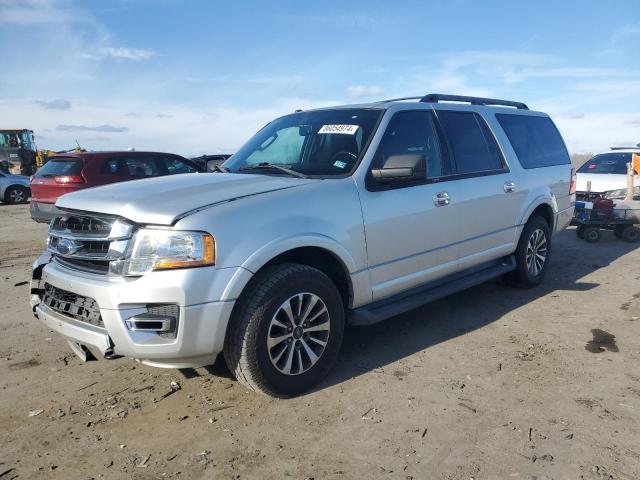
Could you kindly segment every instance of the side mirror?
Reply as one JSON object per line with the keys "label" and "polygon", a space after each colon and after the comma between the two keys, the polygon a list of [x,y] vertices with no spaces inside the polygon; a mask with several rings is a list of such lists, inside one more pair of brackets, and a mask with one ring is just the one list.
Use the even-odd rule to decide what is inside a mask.
{"label": "side mirror", "polygon": [[402,182],[410,182],[425,179],[426,173],[426,162],[425,155],[421,154],[406,154],[404,155],[395,155],[388,157],[381,169],[371,169],[372,176],[375,180],[381,183]]}

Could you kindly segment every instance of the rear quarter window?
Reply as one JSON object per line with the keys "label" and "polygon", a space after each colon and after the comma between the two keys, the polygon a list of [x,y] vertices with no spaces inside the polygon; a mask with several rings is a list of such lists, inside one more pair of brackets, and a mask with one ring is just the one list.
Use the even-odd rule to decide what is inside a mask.
{"label": "rear quarter window", "polygon": [[56,176],[80,176],[84,164],[83,159],[67,157],[62,158],[58,157],[59,158],[53,158],[48,161],[36,172],[35,177],[40,178]]}
{"label": "rear quarter window", "polygon": [[562,165],[571,163],[568,152],[560,134],[555,125],[549,117],[542,117],[526,115],[506,114],[496,114],[496,118],[507,136],[523,168],[528,169]]}

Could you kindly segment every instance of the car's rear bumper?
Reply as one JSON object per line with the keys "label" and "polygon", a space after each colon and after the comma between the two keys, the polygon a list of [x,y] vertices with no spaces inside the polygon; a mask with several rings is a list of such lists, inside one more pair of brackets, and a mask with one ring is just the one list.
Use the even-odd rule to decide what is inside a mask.
{"label": "car's rear bumper", "polygon": [[55,204],[35,201],[31,200],[30,206],[30,210],[31,218],[37,222],[45,223],[49,223],[55,216],[62,214],[62,211],[55,206]]}
{"label": "car's rear bumper", "polygon": [[559,211],[556,215],[555,224],[555,228],[553,233],[557,233],[567,228],[571,224],[574,214],[574,205],[566,209]]}

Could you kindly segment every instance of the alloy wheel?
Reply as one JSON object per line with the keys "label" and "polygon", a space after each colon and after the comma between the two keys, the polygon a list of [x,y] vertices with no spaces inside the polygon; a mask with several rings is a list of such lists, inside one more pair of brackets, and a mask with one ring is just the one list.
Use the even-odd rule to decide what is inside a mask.
{"label": "alloy wheel", "polygon": [[267,338],[267,348],[272,365],[281,373],[288,375],[298,375],[307,371],[315,365],[325,351],[330,333],[330,318],[328,309],[320,297],[311,293],[299,293],[289,298],[281,304],[272,318],[269,326]]}
{"label": "alloy wheel", "polygon": [[25,199],[25,194],[23,190],[19,189],[15,189],[10,192],[9,193],[10,200],[14,203],[22,203]]}
{"label": "alloy wheel", "polygon": [[534,276],[538,276],[543,269],[547,259],[548,251],[547,241],[545,232],[541,229],[535,229],[532,233],[527,244],[526,253],[526,263],[528,271]]}

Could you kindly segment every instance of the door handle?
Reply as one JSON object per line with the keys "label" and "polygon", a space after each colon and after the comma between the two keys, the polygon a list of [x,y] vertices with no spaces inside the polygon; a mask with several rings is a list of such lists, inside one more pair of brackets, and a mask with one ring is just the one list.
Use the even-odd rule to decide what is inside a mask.
{"label": "door handle", "polygon": [[435,195],[434,194],[433,200],[434,204],[436,207],[445,206],[450,204],[450,197],[448,193],[446,192],[441,192]]}
{"label": "door handle", "polygon": [[511,181],[509,181],[504,183],[503,188],[505,193],[514,193],[516,190],[516,186],[515,182]]}

